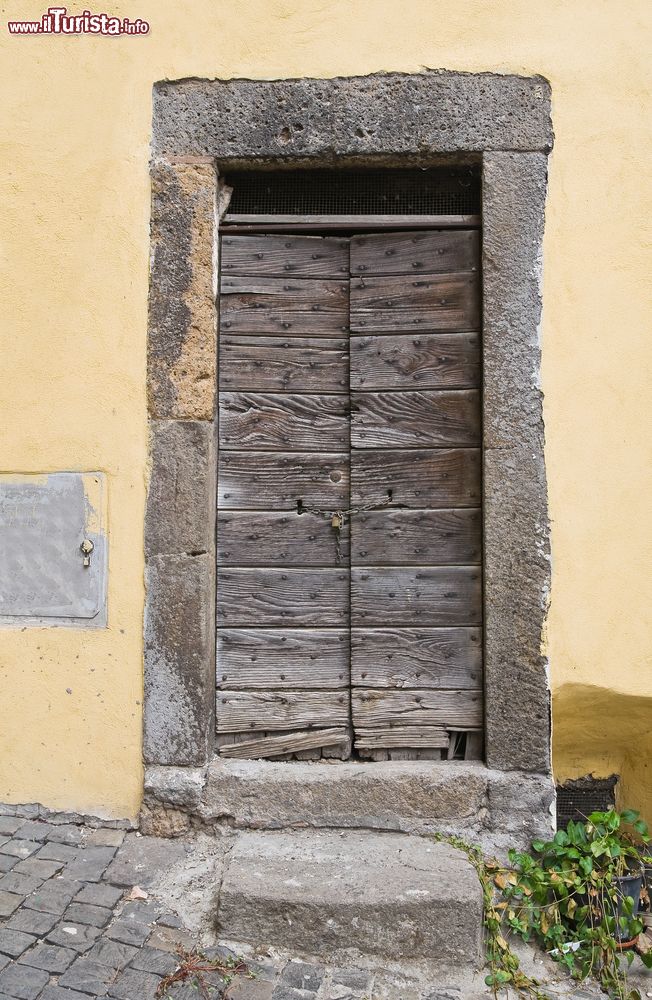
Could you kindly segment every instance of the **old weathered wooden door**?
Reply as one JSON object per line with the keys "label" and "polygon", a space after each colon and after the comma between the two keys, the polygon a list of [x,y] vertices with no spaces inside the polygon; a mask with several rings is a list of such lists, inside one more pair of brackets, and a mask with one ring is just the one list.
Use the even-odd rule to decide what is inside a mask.
{"label": "old weathered wooden door", "polygon": [[383,233],[350,237],[231,235],[222,238],[219,353],[218,584],[217,730],[221,754],[236,756],[348,756],[352,750],[365,757],[478,756],[481,750],[482,707],[481,464],[480,390],[481,378],[479,233],[470,229]]}

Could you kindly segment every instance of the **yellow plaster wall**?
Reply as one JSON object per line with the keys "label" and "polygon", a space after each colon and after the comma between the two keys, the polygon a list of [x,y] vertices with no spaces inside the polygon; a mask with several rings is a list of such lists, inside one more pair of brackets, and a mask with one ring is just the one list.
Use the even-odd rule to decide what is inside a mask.
{"label": "yellow plaster wall", "polygon": [[[0,801],[32,801],[119,816],[136,814],[140,793],[143,571],[142,519],[146,477],[145,347],[148,266],[149,152],[152,83],[163,78],[328,76],[433,68],[544,74],[552,83],[556,145],[552,159],[545,248],[544,389],[553,538],[553,590],[548,635],[555,703],[555,763],[558,775],[621,769],[628,801],[652,811],[649,771],[640,751],[651,751],[652,504],[650,333],[650,229],[652,194],[645,177],[652,155],[649,62],[652,8],[646,0],[198,0],[111,0],[108,12],[150,21],[148,37],[9,37],[5,19],[40,17],[45,1],[8,0],[2,11],[0,170],[3,247],[0,467],[3,471],[104,470],[108,476],[110,548],[109,627],[104,631],[46,630],[0,631]],[[636,723],[622,730],[635,705]],[[602,715],[596,724],[587,715],[596,707]]]}

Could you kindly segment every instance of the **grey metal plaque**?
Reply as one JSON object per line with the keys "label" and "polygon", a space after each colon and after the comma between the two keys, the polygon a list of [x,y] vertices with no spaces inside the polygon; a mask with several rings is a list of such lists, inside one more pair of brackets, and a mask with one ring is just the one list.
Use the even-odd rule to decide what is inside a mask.
{"label": "grey metal plaque", "polygon": [[52,625],[105,626],[107,547],[105,521],[105,476],[98,472],[82,473],[63,472],[51,474],[0,474],[0,625]]}

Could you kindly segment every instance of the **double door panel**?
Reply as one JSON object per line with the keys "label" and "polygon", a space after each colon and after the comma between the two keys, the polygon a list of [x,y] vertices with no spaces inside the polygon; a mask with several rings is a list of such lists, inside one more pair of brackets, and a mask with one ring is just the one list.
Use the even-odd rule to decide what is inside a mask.
{"label": "double door panel", "polygon": [[[217,728],[221,753],[236,756],[348,756],[352,746],[362,756],[439,756],[460,749],[459,733],[468,733],[467,754],[478,751],[482,720],[479,275],[476,231],[430,231],[357,237],[229,236],[222,239],[219,354],[218,591]],[[338,511],[350,511],[338,531],[331,522]]]}

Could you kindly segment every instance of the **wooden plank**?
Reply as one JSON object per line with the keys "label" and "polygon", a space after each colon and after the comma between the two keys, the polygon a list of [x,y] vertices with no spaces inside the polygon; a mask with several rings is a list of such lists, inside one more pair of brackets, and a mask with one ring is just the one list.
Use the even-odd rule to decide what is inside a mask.
{"label": "wooden plank", "polygon": [[348,283],[339,280],[325,279],[227,276],[221,278],[220,313],[220,329],[234,333],[279,334],[304,337],[312,335],[342,338],[342,332],[348,330]]}
{"label": "wooden plank", "polygon": [[219,382],[221,390],[268,390],[302,392],[348,392],[348,341],[325,338],[301,338],[261,337],[222,334],[219,340]]}
{"label": "wooden plank", "polygon": [[350,245],[350,266],[352,275],[388,275],[432,273],[446,273],[478,270],[480,258],[480,233],[476,230],[428,230],[421,232],[395,232],[352,237]]}
{"label": "wooden plank", "polygon": [[386,502],[389,495],[396,506],[415,508],[477,507],[481,504],[481,450],[473,448],[459,449],[403,450],[357,450],[351,453],[351,506]]}
{"label": "wooden plank", "polygon": [[444,727],[455,724],[473,727],[482,726],[483,706],[482,693],[477,691],[459,690],[441,691],[437,690],[399,691],[353,689],[351,693],[354,730],[388,726],[393,724]]}
{"label": "wooden plank", "polygon": [[357,448],[370,448],[401,447],[408,448],[468,446],[481,444],[481,410],[479,389],[466,390],[402,391],[380,392],[356,392],[351,394],[351,446]]}
{"label": "wooden plank", "polygon": [[288,232],[293,233],[304,230],[311,230],[316,226],[328,230],[354,229],[361,231],[383,229],[421,229],[428,226],[434,229],[480,227],[482,220],[480,214],[449,215],[302,215],[227,213],[221,226],[223,231],[240,232]]}
{"label": "wooden plank", "polygon": [[230,275],[267,275],[337,278],[349,275],[349,240],[339,237],[260,235],[241,236],[233,235],[224,235],[221,240],[220,251],[220,268],[222,273]]}
{"label": "wooden plank", "polygon": [[349,481],[349,453],[277,453],[229,451],[219,450],[218,506],[227,509],[271,509],[296,510],[299,498],[306,505],[331,510],[348,507]]}
{"label": "wooden plank", "polygon": [[444,728],[435,726],[418,726],[399,725],[390,727],[364,728],[356,728],[354,733],[355,745],[356,749],[365,748],[365,749],[401,747],[410,748],[448,748],[449,742],[448,734]]}
{"label": "wooden plank", "polygon": [[365,333],[398,333],[418,328],[421,333],[451,330],[472,331],[480,328],[480,287],[477,275],[467,272],[457,274],[427,274],[411,280],[404,276],[382,276],[351,280],[350,311],[350,330]]}
{"label": "wooden plank", "polygon": [[219,440],[221,448],[263,450],[338,451],[349,446],[349,401],[345,395],[308,395],[281,393],[267,394],[263,393],[221,392],[219,403]]}
{"label": "wooden plank", "polygon": [[482,689],[482,636],[480,627],[459,628],[351,629],[351,684],[357,687],[383,688]]}
{"label": "wooden plank", "polygon": [[[337,539],[329,517],[306,512],[300,515],[295,511],[271,512],[220,510],[217,519],[217,561],[223,566],[337,566]],[[349,527],[346,523],[340,531],[340,554],[342,564],[348,564],[349,542]]]}
{"label": "wooden plank", "polygon": [[348,572],[344,569],[224,569],[217,567],[217,625],[234,627],[251,626],[342,626],[348,624],[349,594]]}
{"label": "wooden plank", "polygon": [[482,588],[480,567],[411,567],[395,568],[376,567],[367,569],[351,568],[351,623],[353,627],[412,626],[429,627],[479,625],[482,620]]}
{"label": "wooden plank", "polygon": [[437,334],[405,334],[362,337],[352,337],[350,343],[350,383],[352,389],[433,388],[472,388],[481,386],[481,355],[479,333],[441,333]]}
{"label": "wooden plank", "polygon": [[349,630],[335,629],[232,629],[219,628],[217,632],[217,686],[234,690],[247,689],[279,690],[284,689],[335,689],[349,686]]}
{"label": "wooden plank", "polygon": [[461,564],[466,565],[480,563],[482,558],[482,511],[478,507],[435,510],[396,510],[364,511],[352,517],[352,561],[358,565],[444,565]]}
{"label": "wooden plank", "polygon": [[331,728],[302,732],[293,732],[281,735],[264,737],[223,746],[220,750],[220,756],[232,758],[247,759],[256,759],[273,757],[287,753],[296,753],[313,748],[338,745],[346,742],[348,738],[348,731],[344,728]]}
{"label": "wooden plank", "polygon": [[245,730],[292,730],[298,728],[319,726],[329,728],[344,726],[349,722],[349,699],[347,691],[309,691],[243,692],[222,690],[217,693],[216,715],[218,732],[239,732]]}

